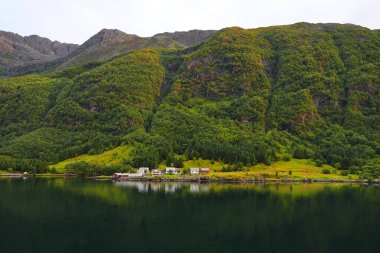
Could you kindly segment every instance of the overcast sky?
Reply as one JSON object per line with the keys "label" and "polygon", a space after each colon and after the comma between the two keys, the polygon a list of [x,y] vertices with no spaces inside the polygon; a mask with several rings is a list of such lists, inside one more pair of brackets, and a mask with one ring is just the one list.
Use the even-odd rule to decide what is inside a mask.
{"label": "overcast sky", "polygon": [[380,0],[37,0],[0,0],[0,30],[10,31],[25,35],[37,34],[44,37],[63,42],[82,43],[103,28],[115,28],[125,32],[142,36],[151,36],[157,33],[166,31],[170,32],[194,29],[219,29],[224,27],[237,26],[245,28],[251,28],[274,25],[289,24],[303,21],[316,23],[321,22],[353,23],[373,29],[380,29]]}

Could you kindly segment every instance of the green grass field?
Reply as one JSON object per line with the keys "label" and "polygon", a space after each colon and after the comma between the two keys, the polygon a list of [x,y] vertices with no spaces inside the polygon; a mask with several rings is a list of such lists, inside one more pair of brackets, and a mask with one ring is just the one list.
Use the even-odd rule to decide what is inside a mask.
{"label": "green grass field", "polygon": [[[210,172],[209,176],[213,177],[228,178],[244,178],[261,177],[285,179],[285,178],[300,179],[312,179],[329,180],[358,179],[357,175],[342,176],[339,171],[328,165],[323,165],[323,167],[318,167],[311,159],[292,159],[289,161],[280,161],[276,162],[271,165],[257,164],[258,165],[248,166],[248,171],[230,172],[222,172],[222,166],[226,167],[229,165],[218,162],[211,163],[210,160],[201,160],[192,160],[184,162],[185,168],[198,167],[205,167],[210,168]],[[332,174],[323,174],[322,171],[325,167],[330,170]],[[289,175],[289,171],[291,171],[291,175]]]}
{"label": "green grass field", "polygon": [[110,150],[104,152],[104,153],[93,155],[89,155],[87,154],[72,158],[63,161],[56,164],[50,166],[50,168],[55,168],[58,172],[62,172],[64,171],[64,167],[69,164],[79,162],[86,162],[94,164],[107,166],[108,165],[114,165],[119,164],[129,156],[131,150],[132,150],[131,146],[124,145],[126,146],[120,146]]}

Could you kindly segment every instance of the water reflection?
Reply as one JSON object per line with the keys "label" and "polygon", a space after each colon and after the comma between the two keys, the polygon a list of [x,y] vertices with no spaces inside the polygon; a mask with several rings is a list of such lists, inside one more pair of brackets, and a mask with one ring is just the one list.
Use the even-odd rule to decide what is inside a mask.
{"label": "water reflection", "polygon": [[375,253],[380,252],[380,242],[378,238],[378,229],[380,225],[380,187],[375,186],[334,184],[215,184],[139,182],[118,182],[77,179],[46,179],[30,178],[26,180],[20,179],[0,180],[0,252],[22,253],[26,252],[51,253],[81,252],[104,253],[134,252],[145,253],[177,253],[210,252],[227,253],[231,252],[248,253],[254,252],[267,253],[279,252],[284,253],[317,253],[356,252]]}
{"label": "water reflection", "polygon": [[120,187],[130,188],[135,189],[141,193],[156,192],[164,192],[168,194],[173,194],[177,192],[183,191],[193,193],[208,192],[210,189],[210,185],[206,184],[193,183],[171,182],[164,182],[166,183],[158,182],[153,182],[123,181],[119,181],[115,180],[112,181],[113,185]]}

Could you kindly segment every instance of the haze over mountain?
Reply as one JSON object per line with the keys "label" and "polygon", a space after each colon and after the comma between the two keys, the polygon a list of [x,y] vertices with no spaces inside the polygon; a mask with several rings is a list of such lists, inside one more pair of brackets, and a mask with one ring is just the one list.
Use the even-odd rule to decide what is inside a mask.
{"label": "haze over mountain", "polygon": [[[313,160],[357,173],[364,178],[380,177],[380,32],[354,25],[297,23],[293,25],[267,27],[255,29],[227,28],[220,31],[161,34],[146,39],[114,30],[103,30],[69,54],[59,59],[60,63],[47,72],[0,80],[0,154],[5,164],[33,164],[37,162],[54,163],[84,154],[100,154],[111,149],[125,150],[125,156],[116,165],[125,168],[144,166],[154,167],[163,162],[170,164],[181,159],[201,158],[239,164],[271,163],[292,158]],[[77,169],[98,173],[103,169],[109,171],[111,164],[94,172],[91,166],[79,164]]]}

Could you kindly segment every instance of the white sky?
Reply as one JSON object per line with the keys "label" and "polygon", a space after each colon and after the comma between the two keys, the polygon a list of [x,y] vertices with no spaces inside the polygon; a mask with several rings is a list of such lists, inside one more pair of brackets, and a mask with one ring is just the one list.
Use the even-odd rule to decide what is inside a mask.
{"label": "white sky", "polygon": [[315,23],[322,22],[351,23],[374,29],[380,28],[380,0],[192,0],[188,1],[178,0],[0,0],[0,30],[10,31],[24,35],[38,34],[38,35],[63,42],[82,43],[103,28],[115,28],[125,32],[142,36],[151,36],[160,32],[186,31],[192,29],[218,29],[233,26],[239,26],[245,28],[251,28],[274,25],[289,24],[302,21]]}

